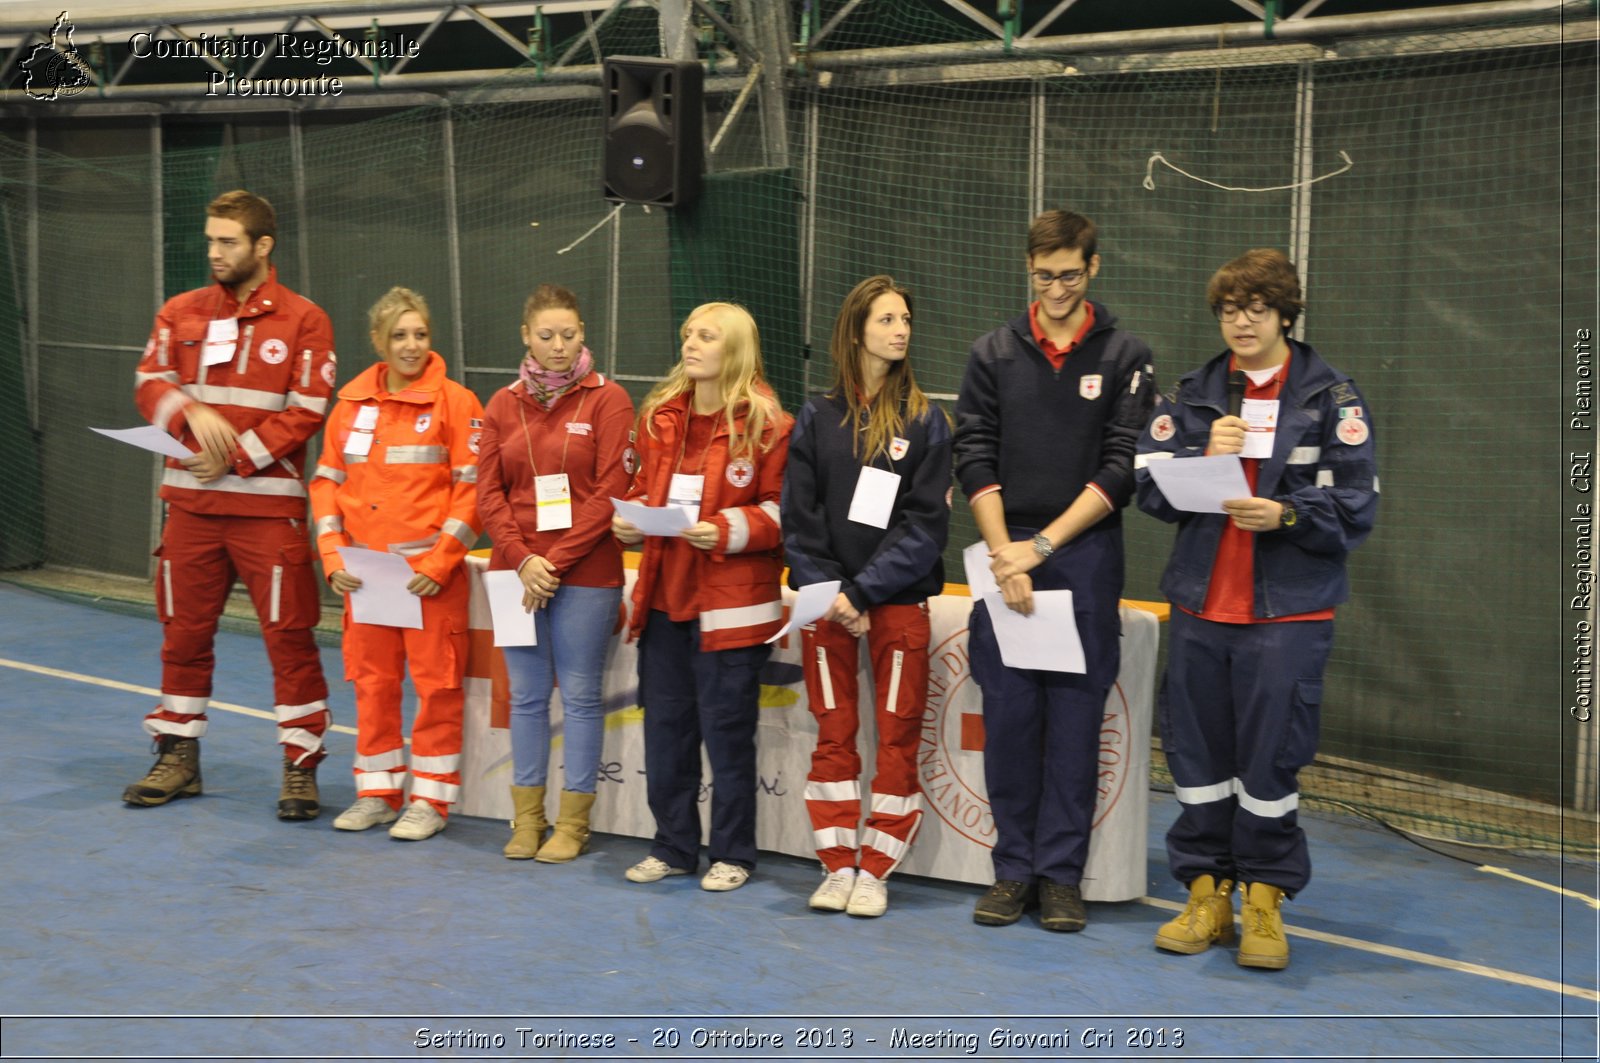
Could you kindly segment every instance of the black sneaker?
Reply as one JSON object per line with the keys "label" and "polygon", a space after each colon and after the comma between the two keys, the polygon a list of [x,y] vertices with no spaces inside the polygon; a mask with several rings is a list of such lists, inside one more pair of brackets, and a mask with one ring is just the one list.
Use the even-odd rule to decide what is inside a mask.
{"label": "black sneaker", "polygon": [[1034,889],[1032,884],[1014,880],[997,880],[976,903],[973,915],[974,922],[985,926],[1004,926],[1016,923],[1034,900]]}
{"label": "black sneaker", "polygon": [[1044,880],[1039,886],[1040,922],[1043,929],[1059,932],[1079,932],[1086,926],[1086,913],[1079,886],[1075,884],[1060,884]]}

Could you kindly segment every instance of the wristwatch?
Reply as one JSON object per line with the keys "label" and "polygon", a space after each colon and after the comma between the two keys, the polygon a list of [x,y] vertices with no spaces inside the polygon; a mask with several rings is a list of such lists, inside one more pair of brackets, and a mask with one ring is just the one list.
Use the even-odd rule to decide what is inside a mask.
{"label": "wristwatch", "polygon": [[1298,515],[1296,510],[1289,503],[1281,503],[1282,509],[1280,520],[1280,529],[1286,530],[1295,527]]}
{"label": "wristwatch", "polygon": [[1049,539],[1044,534],[1039,534],[1032,537],[1031,543],[1035,551],[1041,559],[1047,559],[1053,554],[1054,548]]}

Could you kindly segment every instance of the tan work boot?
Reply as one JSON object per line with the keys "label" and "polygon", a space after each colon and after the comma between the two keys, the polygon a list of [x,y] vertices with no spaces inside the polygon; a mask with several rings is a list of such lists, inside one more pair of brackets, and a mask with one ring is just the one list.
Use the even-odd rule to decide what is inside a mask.
{"label": "tan work boot", "polygon": [[545,810],[546,786],[520,786],[514,785],[510,787],[514,811],[514,816],[511,823],[514,833],[502,851],[508,859],[533,859],[538,852],[549,826]]}
{"label": "tan work boot", "polygon": [[1260,883],[1251,883],[1242,895],[1241,919],[1243,924],[1243,933],[1236,960],[1241,966],[1283,970],[1289,963],[1289,949],[1280,912],[1284,892],[1277,887]]}
{"label": "tan work boot", "polygon": [[1155,937],[1155,945],[1162,950],[1185,954],[1198,954],[1214,944],[1230,945],[1235,941],[1236,933],[1232,903],[1233,881],[1227,878],[1218,882],[1210,875],[1201,875],[1189,884],[1190,896],[1187,906],[1177,916],[1160,927]]}
{"label": "tan work boot", "polygon": [[320,812],[320,800],[315,765],[298,765],[285,759],[280,794],[277,806],[277,816],[280,820],[299,821],[316,819]]}
{"label": "tan work boot", "polygon": [[146,776],[126,788],[122,798],[126,804],[137,806],[159,806],[175,798],[200,796],[202,792],[202,782],[198,739],[166,734],[157,737],[155,745],[158,758]]}
{"label": "tan work boot", "polygon": [[590,815],[596,794],[562,790],[559,811],[551,836],[537,852],[536,861],[549,863],[569,862],[587,850],[590,837]]}

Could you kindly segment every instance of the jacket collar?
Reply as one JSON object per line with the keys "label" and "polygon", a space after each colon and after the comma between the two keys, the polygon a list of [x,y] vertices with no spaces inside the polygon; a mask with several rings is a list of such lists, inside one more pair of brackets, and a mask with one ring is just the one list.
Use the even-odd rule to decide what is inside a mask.
{"label": "jacket collar", "polygon": [[447,377],[447,368],[443,358],[437,352],[431,351],[418,379],[399,392],[391,394],[387,392],[386,382],[387,366],[382,360],[370,366],[339,391],[340,400],[360,402],[378,398],[385,398],[422,405],[433,404]]}
{"label": "jacket collar", "polygon": [[[1072,353],[1080,351],[1093,338],[1115,327],[1117,320],[1116,316],[1103,304],[1090,300],[1095,317],[1093,325],[1078,344],[1074,347]],[[1029,347],[1037,350],[1038,346],[1033,336],[1031,302],[1030,309],[1008,322],[1008,326]]]}
{"label": "jacket collar", "polygon": [[267,278],[249,296],[242,305],[237,303],[231,287],[219,281],[214,282],[220,294],[224,305],[233,305],[236,309],[234,316],[241,318],[259,316],[283,308],[286,289],[279,283],[275,266],[269,263]]}
{"label": "jacket collar", "polygon": [[[1289,374],[1283,385],[1282,398],[1299,403],[1342,380],[1349,379],[1322,360],[1312,347],[1289,337],[1292,355],[1290,359]],[[1205,364],[1180,378],[1179,393],[1188,392],[1194,401],[1209,405],[1215,400],[1226,395],[1228,368],[1232,352],[1226,349]]]}

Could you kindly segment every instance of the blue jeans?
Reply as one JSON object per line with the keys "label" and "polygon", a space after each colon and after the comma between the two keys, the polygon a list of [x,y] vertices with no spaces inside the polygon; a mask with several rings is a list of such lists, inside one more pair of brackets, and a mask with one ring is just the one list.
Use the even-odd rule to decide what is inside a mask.
{"label": "blue jeans", "polygon": [[559,681],[564,713],[566,790],[587,793],[595,792],[604,731],[602,683],[606,654],[618,615],[622,587],[562,586],[535,618],[537,645],[503,648],[510,686],[510,730],[515,786],[541,786],[546,784],[551,736],[549,701],[555,682]]}

